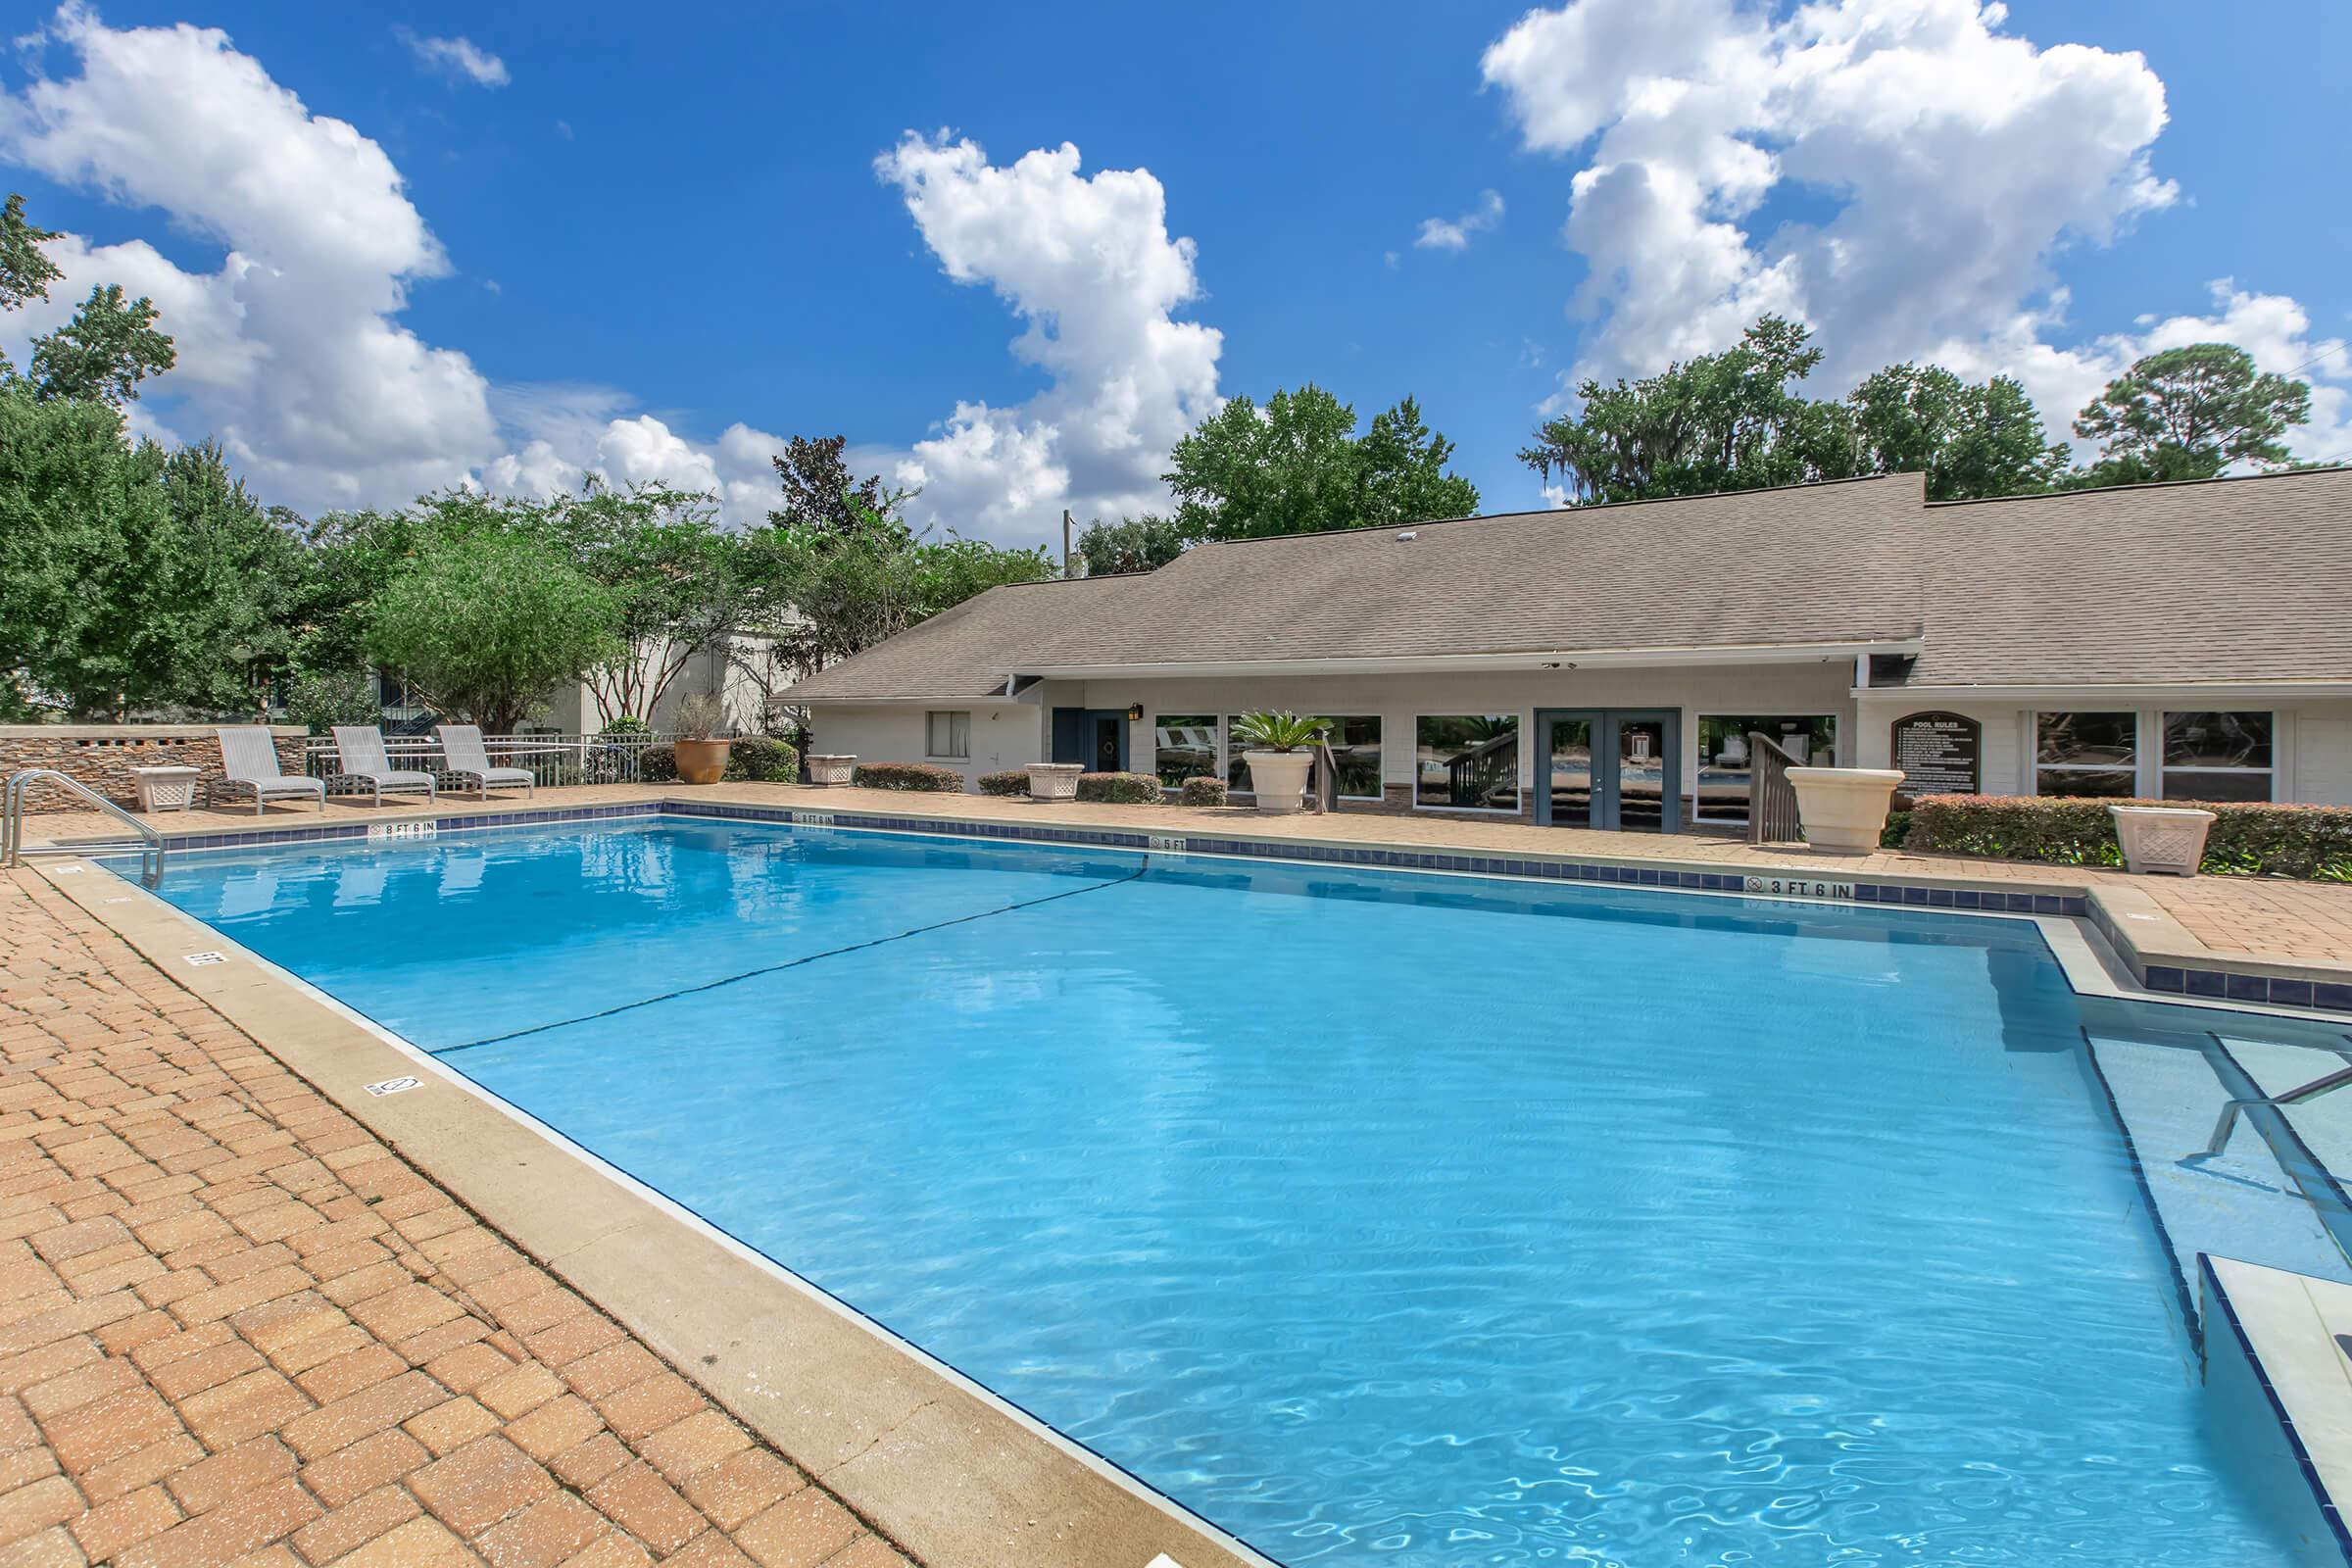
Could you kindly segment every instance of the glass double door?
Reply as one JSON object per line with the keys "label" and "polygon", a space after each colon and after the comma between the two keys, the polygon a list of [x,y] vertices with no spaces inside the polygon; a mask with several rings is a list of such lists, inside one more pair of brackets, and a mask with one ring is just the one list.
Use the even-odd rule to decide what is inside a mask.
{"label": "glass double door", "polygon": [[1672,833],[1681,831],[1680,761],[1681,720],[1679,710],[1542,710],[1537,714],[1539,753],[1537,813],[1538,824],[1624,831]]}

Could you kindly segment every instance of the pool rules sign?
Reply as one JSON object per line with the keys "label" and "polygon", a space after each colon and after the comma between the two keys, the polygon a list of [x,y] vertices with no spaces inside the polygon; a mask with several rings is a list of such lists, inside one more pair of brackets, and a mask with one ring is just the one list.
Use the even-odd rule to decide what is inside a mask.
{"label": "pool rules sign", "polygon": [[1906,775],[1900,792],[1912,796],[1982,793],[1982,724],[1973,718],[1947,711],[1930,711],[1903,716],[1891,725],[1890,763]]}

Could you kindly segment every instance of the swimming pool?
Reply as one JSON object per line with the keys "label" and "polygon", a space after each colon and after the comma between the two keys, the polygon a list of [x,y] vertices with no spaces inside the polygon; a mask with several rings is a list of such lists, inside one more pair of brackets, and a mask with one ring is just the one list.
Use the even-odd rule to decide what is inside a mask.
{"label": "swimming pool", "polygon": [[2273,1563],[2293,1547],[2242,1495],[2204,1418],[2175,1263],[2148,1214],[2101,1067],[2164,1046],[2182,1009],[2104,1004],[2094,1056],[2079,1001],[2031,921],[668,818],[360,847],[253,849],[176,859],[163,894],[1283,1562],[1407,1564]]}

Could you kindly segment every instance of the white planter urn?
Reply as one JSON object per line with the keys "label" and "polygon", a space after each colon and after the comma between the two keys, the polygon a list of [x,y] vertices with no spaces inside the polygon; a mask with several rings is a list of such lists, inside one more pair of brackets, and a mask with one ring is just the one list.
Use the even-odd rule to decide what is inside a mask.
{"label": "white planter urn", "polygon": [[810,784],[818,786],[847,786],[853,782],[857,759],[854,754],[812,754],[807,758]]}
{"label": "white planter urn", "polygon": [[2208,832],[2216,813],[2192,808],[2110,806],[2110,810],[2129,872],[2140,874],[2197,875]]}
{"label": "white planter urn", "polygon": [[1027,768],[1029,797],[1035,801],[1066,801],[1075,799],[1079,777],[1084,770],[1083,763],[1031,763]]}
{"label": "white planter urn", "polygon": [[1252,750],[1243,753],[1249,767],[1257,811],[1269,813],[1291,813],[1299,811],[1314,755],[1311,751],[1277,752]]}
{"label": "white planter urn", "polygon": [[1797,766],[1787,769],[1786,775],[1796,792],[1801,828],[1810,848],[1845,853],[1869,853],[1879,849],[1892,795],[1905,776],[1901,770]]}

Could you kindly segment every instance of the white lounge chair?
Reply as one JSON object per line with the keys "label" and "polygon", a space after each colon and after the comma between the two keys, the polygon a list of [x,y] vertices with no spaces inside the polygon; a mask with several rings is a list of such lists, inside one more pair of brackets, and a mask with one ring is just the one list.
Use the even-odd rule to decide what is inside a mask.
{"label": "white lounge chair", "polygon": [[395,769],[391,766],[380,730],[373,726],[333,726],[332,731],[338,756],[338,780],[355,779],[371,785],[374,806],[381,807],[383,792],[425,792],[429,802],[437,799],[437,783],[431,772]]}
{"label": "white lounge chair", "polygon": [[479,726],[444,724],[435,727],[446,759],[446,771],[461,780],[473,779],[481,797],[486,801],[490,788],[519,785],[525,788],[527,797],[535,797],[535,779],[529,770],[513,766],[494,766],[490,761]]}
{"label": "white lounge chair", "polygon": [[270,798],[308,797],[316,800],[321,812],[324,807],[324,783],[319,779],[282,773],[272,735],[264,725],[222,727],[216,731],[223,762],[224,788],[253,790],[256,815],[260,815]]}

